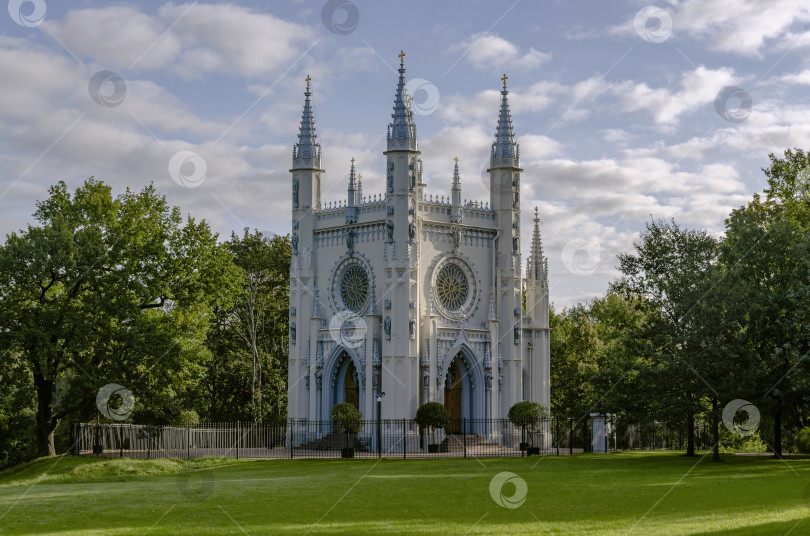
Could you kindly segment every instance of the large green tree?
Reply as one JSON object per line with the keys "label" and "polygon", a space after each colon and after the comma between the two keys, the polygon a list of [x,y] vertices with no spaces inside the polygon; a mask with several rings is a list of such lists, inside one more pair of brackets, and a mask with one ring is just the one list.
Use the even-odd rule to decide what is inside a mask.
{"label": "large green tree", "polygon": [[210,418],[214,420],[231,419],[261,420],[268,417],[280,417],[286,413],[286,389],[289,317],[289,271],[291,252],[290,236],[265,236],[261,232],[245,229],[242,237],[234,233],[227,245],[244,276],[233,306],[218,310],[214,322],[216,329],[209,342],[215,354],[206,377],[206,385],[210,399]]}
{"label": "large green tree", "polygon": [[110,187],[91,177],[71,195],[63,181],[52,187],[46,200],[38,202],[34,216],[36,224],[8,235],[0,251],[0,345],[23,362],[32,379],[36,395],[36,442],[38,455],[55,455],[54,432],[64,417],[93,415],[97,391],[110,381],[124,385],[136,396],[135,412],[158,421],[181,408],[171,407],[196,385],[209,355],[203,343],[214,306],[227,305],[240,277],[230,254],[203,220],[183,219],[179,209],[168,205],[152,186],[114,196]]}
{"label": "large green tree", "polygon": [[694,420],[713,387],[701,372],[701,366],[709,358],[707,350],[699,338],[693,336],[707,319],[698,313],[701,309],[700,304],[711,299],[713,266],[717,259],[718,241],[702,230],[681,229],[674,221],[653,220],[647,223],[633,253],[619,254],[620,268],[631,291],[644,297],[657,313],[648,326],[646,335],[651,342],[653,365],[651,372],[655,379],[645,383],[655,389],[655,394],[664,404],[670,417],[685,419],[687,428],[687,455],[694,455]]}

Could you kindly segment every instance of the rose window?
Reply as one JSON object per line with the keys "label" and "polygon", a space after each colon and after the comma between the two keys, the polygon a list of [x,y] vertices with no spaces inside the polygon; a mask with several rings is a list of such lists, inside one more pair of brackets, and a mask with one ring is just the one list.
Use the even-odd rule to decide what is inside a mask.
{"label": "rose window", "polygon": [[369,280],[368,275],[364,269],[360,266],[355,264],[348,267],[343,273],[340,282],[340,293],[342,301],[347,308],[355,312],[359,312],[363,310],[368,299],[369,289]]}
{"label": "rose window", "polygon": [[467,277],[463,270],[458,266],[454,264],[448,264],[440,270],[436,280],[436,290],[440,303],[449,311],[457,311],[461,309],[467,299],[468,293],[468,282]]}

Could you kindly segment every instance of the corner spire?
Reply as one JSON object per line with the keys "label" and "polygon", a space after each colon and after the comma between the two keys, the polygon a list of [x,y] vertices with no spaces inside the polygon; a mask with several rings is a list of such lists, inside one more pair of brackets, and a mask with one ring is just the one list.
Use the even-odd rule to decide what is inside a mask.
{"label": "corner spire", "polygon": [[359,205],[357,198],[355,160],[352,156],[349,178],[346,217],[346,223],[357,223],[358,211],[357,205]]}
{"label": "corner spire", "polygon": [[[495,140],[492,145],[491,157],[494,168],[497,159],[505,159],[499,163],[513,165],[518,168],[517,159],[519,156],[519,149],[517,145],[514,141],[514,137],[507,95],[508,97],[507,83],[508,77],[505,73],[502,78],[503,86],[499,117],[495,135]],[[516,160],[511,163],[512,159]]]}
{"label": "corner spire", "polygon": [[527,280],[543,281],[548,279],[547,268],[547,262],[543,254],[542,243],[539,226],[540,221],[538,208],[535,207],[534,227],[527,269]]}
{"label": "corner spire", "polygon": [[461,223],[463,218],[463,210],[461,204],[461,196],[460,177],[458,163],[459,159],[456,156],[454,159],[455,163],[451,191],[451,222],[456,223]]}
{"label": "corner spire", "polygon": [[321,147],[318,141],[317,127],[315,122],[312,98],[312,93],[310,87],[311,78],[308,74],[306,80],[305,101],[300,126],[298,141],[294,146],[293,151],[293,169],[322,169],[322,158]]}
{"label": "corner spire", "polygon": [[392,116],[393,121],[389,125],[390,135],[387,136],[388,140],[388,150],[396,149],[417,150],[417,136],[416,129],[413,119],[412,101],[408,94],[406,87],[404,61],[405,54],[403,50],[399,55],[400,60],[399,77],[395,98],[394,108]]}

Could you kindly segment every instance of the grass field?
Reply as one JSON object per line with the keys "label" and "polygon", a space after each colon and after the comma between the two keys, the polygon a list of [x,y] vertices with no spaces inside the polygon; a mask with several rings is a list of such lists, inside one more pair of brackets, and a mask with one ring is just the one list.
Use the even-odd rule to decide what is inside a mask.
{"label": "grass field", "polygon": [[[810,535],[810,460],[794,459],[784,462],[763,457],[725,455],[721,463],[669,453],[656,452],[513,459],[391,460],[311,460],[239,461],[226,459],[176,460],[127,460],[65,457],[39,460],[0,474],[0,535],[17,534],[77,535],[328,534],[562,534],[592,535],[635,534],[641,535],[722,534]],[[526,484],[525,502],[517,508],[500,507],[489,493],[493,476],[505,471],[517,474]],[[514,479],[501,488],[507,500],[521,487]]]}

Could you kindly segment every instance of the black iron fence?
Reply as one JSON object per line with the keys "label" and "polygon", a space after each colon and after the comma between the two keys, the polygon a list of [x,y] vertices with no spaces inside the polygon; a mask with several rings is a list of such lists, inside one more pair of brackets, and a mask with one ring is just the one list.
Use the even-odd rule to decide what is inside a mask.
{"label": "black iron fence", "polygon": [[[564,455],[634,449],[684,449],[686,442],[686,430],[656,421],[645,423],[621,422],[610,416],[593,415],[585,419],[545,418],[525,426],[516,426],[506,419],[451,421],[444,429],[422,429],[412,420],[403,419],[360,422],[357,427],[347,432],[330,421],[291,420],[280,423],[207,423],[185,426],[80,423],[72,425],[71,432],[74,454],[85,455],[89,454],[141,458],[191,458],[209,456],[244,458],[348,457],[431,458],[454,457],[516,457],[536,455]],[[707,426],[700,424],[695,426],[697,448],[707,448],[711,444]]]}

